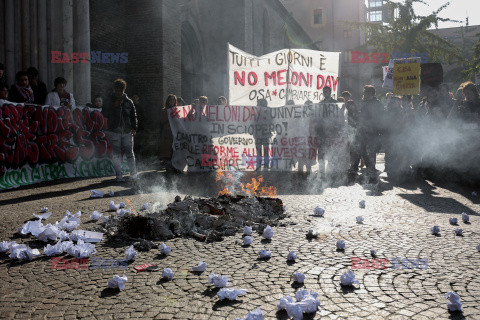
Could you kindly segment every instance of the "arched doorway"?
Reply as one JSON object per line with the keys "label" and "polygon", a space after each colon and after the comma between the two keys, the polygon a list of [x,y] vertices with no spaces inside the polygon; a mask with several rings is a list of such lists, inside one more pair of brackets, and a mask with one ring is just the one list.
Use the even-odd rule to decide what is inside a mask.
{"label": "arched doorway", "polygon": [[203,59],[201,54],[200,45],[193,27],[187,22],[182,23],[181,36],[181,74],[182,96],[187,104],[191,104],[194,98],[200,97],[203,93]]}

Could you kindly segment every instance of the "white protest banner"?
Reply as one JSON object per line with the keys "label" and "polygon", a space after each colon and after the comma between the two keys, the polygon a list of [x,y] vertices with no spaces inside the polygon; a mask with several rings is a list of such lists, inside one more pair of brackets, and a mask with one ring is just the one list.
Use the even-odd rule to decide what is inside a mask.
{"label": "white protest banner", "polygon": [[168,115],[173,137],[173,147],[172,163],[175,168],[184,171],[209,171],[218,169],[227,170],[243,170],[250,171],[265,167],[275,171],[291,171],[305,168],[314,171],[318,170],[318,154],[327,154],[332,167],[343,167],[339,170],[346,170],[349,162],[347,129],[345,109],[342,103],[330,103],[332,104],[292,105],[275,108],[251,106],[226,106],[218,105],[200,106],[182,106],[169,109]]}
{"label": "white protest banner", "polygon": [[233,105],[257,105],[257,100],[265,98],[269,107],[277,107],[285,105],[288,100],[293,100],[294,104],[303,104],[308,100],[314,103],[318,103],[323,99],[322,90],[325,85],[332,89],[332,95],[336,98],[339,85],[339,52],[327,52],[304,49],[285,49],[277,51],[258,57],[247,53],[229,44],[228,60],[229,70],[229,102]]}

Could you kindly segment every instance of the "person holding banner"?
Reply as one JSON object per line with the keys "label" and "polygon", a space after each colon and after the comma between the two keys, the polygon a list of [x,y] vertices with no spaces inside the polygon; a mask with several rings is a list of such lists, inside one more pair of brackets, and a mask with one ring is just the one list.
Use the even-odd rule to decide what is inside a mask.
{"label": "person holding banner", "polygon": [[126,88],[126,82],[122,79],[118,79],[114,81],[114,95],[101,111],[108,120],[108,130],[107,134],[112,146],[113,156],[112,162],[116,173],[116,182],[125,182],[121,168],[122,156],[122,148],[126,155],[130,172],[130,176],[132,180],[136,181],[138,180],[134,153],[133,148],[133,138],[136,133],[137,127],[137,118],[135,105],[125,92]]}
{"label": "person holding banner", "polygon": [[330,87],[326,86],[323,89],[323,93],[324,99],[320,102],[325,103],[337,103],[338,101],[336,100],[331,96],[332,90]]}

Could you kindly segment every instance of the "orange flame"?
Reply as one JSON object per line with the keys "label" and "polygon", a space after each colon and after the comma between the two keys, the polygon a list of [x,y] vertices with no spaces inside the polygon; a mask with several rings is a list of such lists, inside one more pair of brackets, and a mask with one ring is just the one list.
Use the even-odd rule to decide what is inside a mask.
{"label": "orange flame", "polygon": [[126,197],[125,202],[130,206],[132,213],[135,213],[135,210],[132,204],[132,200],[128,198],[127,199]]}
{"label": "orange flame", "polygon": [[260,185],[263,181],[263,176],[258,176],[258,178],[252,178],[252,181],[245,184],[245,185],[241,182],[236,180],[234,176],[229,172],[223,172],[222,170],[218,170],[216,176],[216,180],[220,185],[224,187],[218,194],[219,196],[224,195],[237,195],[258,196],[262,196],[277,197],[277,191],[276,187],[272,186],[268,187]]}

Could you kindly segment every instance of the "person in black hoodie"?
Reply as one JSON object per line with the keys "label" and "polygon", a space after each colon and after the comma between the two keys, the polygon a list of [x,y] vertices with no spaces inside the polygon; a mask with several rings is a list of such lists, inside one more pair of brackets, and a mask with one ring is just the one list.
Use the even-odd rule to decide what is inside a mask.
{"label": "person in black hoodie", "polygon": [[133,139],[137,130],[137,118],[135,105],[125,92],[126,88],[126,82],[122,79],[118,79],[113,82],[114,94],[102,109],[102,112],[108,120],[108,129],[107,133],[112,147],[113,155],[113,163],[116,174],[116,182],[124,182],[123,175],[121,169],[121,164],[122,158],[121,153],[123,149],[127,159],[130,172],[130,176],[132,180],[136,181],[138,180],[134,153],[133,148]]}

